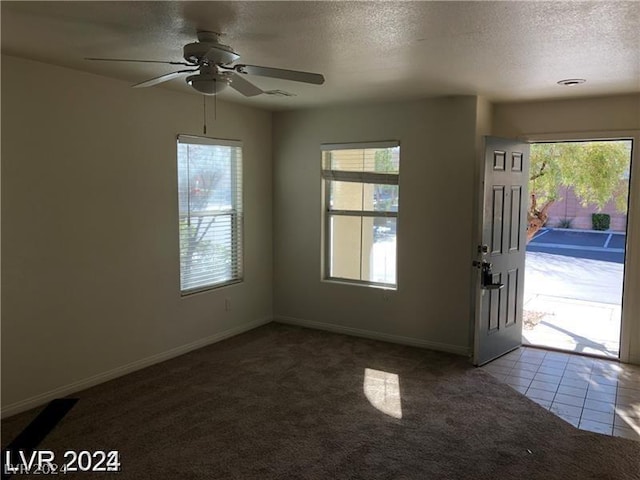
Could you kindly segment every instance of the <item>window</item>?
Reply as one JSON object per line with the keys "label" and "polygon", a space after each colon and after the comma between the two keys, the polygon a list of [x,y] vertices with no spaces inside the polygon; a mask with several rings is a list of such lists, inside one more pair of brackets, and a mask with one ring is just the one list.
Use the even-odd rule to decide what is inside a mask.
{"label": "window", "polygon": [[180,135],[178,139],[179,238],[180,244],[180,282],[182,295],[240,281],[242,277],[242,149],[241,142]]}
{"label": "window", "polygon": [[379,142],[370,144],[322,145],[322,175],[324,187],[325,252],[324,259],[325,278],[395,288],[397,283],[396,272],[396,238],[399,192],[399,142]]}

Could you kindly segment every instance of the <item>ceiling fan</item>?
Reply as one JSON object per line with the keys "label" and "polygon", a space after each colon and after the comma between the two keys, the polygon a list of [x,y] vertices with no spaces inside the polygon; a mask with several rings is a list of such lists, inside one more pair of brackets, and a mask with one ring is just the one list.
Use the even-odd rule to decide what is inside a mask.
{"label": "ceiling fan", "polygon": [[135,88],[150,87],[187,74],[186,83],[199,92],[206,95],[216,95],[229,86],[245,96],[250,97],[270,92],[266,92],[242,77],[248,74],[319,85],[324,84],[324,77],[320,74],[260,66],[239,64],[231,65],[241,57],[229,46],[220,43],[220,34],[208,31],[197,31],[198,41],[185,45],[183,49],[184,61],[133,60],[129,59],[87,58],[85,60],[103,61],[157,63],[175,65],[184,65],[192,68],[172,72],[155,77],[131,86]]}

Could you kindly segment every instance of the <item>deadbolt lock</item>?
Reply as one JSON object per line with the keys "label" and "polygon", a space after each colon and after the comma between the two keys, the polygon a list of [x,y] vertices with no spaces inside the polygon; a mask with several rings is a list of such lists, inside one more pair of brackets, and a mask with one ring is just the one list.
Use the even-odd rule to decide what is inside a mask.
{"label": "deadbolt lock", "polygon": [[500,289],[504,287],[504,284],[500,283],[494,283],[493,278],[493,273],[491,270],[492,264],[488,262],[484,261],[474,261],[473,265],[481,269],[481,286],[483,289],[494,290]]}

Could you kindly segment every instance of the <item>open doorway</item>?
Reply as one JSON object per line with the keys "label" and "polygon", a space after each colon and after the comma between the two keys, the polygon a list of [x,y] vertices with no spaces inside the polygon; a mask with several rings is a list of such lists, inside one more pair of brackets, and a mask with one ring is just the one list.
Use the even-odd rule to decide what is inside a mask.
{"label": "open doorway", "polygon": [[538,143],[531,145],[529,227],[526,257],[522,339],[524,344],[613,358],[619,358],[622,309],[622,298],[632,144],[630,140]]}

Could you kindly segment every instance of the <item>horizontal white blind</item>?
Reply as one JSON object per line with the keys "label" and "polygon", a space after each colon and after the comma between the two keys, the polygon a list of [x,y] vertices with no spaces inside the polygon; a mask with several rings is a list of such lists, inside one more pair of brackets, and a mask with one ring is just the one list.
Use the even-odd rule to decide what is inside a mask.
{"label": "horizontal white blind", "polygon": [[375,184],[398,185],[398,174],[388,174],[364,172],[345,171],[323,170],[322,174],[324,179],[327,180],[350,182],[369,183]]}
{"label": "horizontal white blind", "polygon": [[212,139],[204,137],[178,136],[178,173],[180,252],[180,279],[182,293],[189,293],[237,281],[242,278],[242,228],[243,222],[242,199],[242,148],[240,142]]}
{"label": "horizontal white blind", "polygon": [[354,143],[336,144],[321,144],[321,151],[342,150],[352,150],[375,149],[382,149],[398,147],[400,143],[396,140],[391,140],[387,141],[361,142]]}
{"label": "horizontal white blind", "polygon": [[[350,181],[368,181],[368,183],[388,183],[387,175],[399,175],[399,143],[384,142],[379,145],[369,143],[365,148],[358,144],[332,145],[333,149],[327,149],[328,145],[323,145],[323,176],[334,176],[341,175],[337,172],[343,172],[353,177],[356,172],[360,175]],[[386,181],[375,180],[376,175],[381,177]],[[343,174],[343,181],[348,181]]]}
{"label": "horizontal white blind", "polygon": [[178,135],[179,142],[187,144],[196,145],[224,146],[241,148],[243,143],[237,140],[217,139],[207,137],[203,137],[187,135]]}

